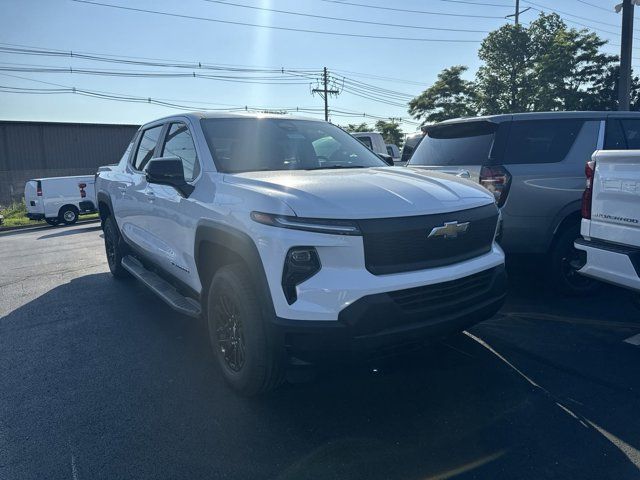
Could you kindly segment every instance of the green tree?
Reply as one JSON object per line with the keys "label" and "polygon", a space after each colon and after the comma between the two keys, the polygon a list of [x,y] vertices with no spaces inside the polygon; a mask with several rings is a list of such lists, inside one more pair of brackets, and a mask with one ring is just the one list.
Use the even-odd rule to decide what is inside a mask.
{"label": "green tree", "polygon": [[364,122],[360,124],[348,124],[342,128],[348,132],[366,132],[371,131],[371,127],[369,127],[366,122],[365,124]]}
{"label": "green tree", "polygon": [[530,111],[583,110],[587,104],[593,103],[595,97],[602,93],[595,85],[604,84],[610,68],[616,61],[617,57],[599,51],[607,42],[588,30],[569,29],[559,16],[555,14],[541,14],[527,29],[521,25],[506,25],[488,35],[482,43],[478,55],[484,63],[478,70],[476,82],[478,91],[478,108],[481,113],[488,114]]}
{"label": "green tree", "polygon": [[378,120],[375,125],[376,130],[380,132],[384,139],[385,143],[390,144],[394,144],[399,147],[401,147],[403,142],[403,134],[398,124],[390,121]]}
{"label": "green tree", "polygon": [[[579,30],[567,27],[558,14],[542,14],[527,27],[520,25],[506,25],[488,34],[481,44],[478,55],[482,63],[477,72],[474,82],[463,80],[461,76],[468,68],[464,66],[456,66],[445,69],[439,74],[436,82],[409,103],[409,113],[425,122],[437,122],[451,117],[531,111],[574,110],[612,110],[617,108],[618,57],[602,52],[606,41],[586,29]],[[640,78],[632,77],[632,109],[640,109]]]}
{"label": "green tree", "polygon": [[534,87],[530,82],[530,78],[532,58],[531,43],[528,30],[521,25],[506,25],[488,34],[481,44],[478,56],[484,63],[479,69],[476,76],[477,99],[477,107],[479,111],[489,113],[528,111],[531,106],[531,95]]}
{"label": "green tree", "polygon": [[473,83],[462,78],[462,74],[467,71],[468,67],[459,65],[444,69],[438,76],[436,82],[419,95],[409,102],[409,113],[425,123],[439,122],[451,118],[468,116],[476,114],[475,101],[475,87]]}

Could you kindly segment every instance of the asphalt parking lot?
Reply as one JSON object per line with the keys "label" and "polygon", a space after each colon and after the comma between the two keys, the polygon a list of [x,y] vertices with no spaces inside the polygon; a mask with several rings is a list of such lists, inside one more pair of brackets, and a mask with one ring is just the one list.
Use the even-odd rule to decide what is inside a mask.
{"label": "asphalt parking lot", "polygon": [[237,397],[224,386],[209,349],[205,328],[198,321],[177,315],[135,281],[116,282],[108,273],[99,226],[95,223],[66,228],[50,228],[0,234],[0,479],[143,479],[214,478],[237,479],[445,479],[640,478],[640,346],[624,341],[640,333],[640,314],[623,291],[606,287],[599,295],[586,299],[562,299],[546,289],[544,279],[534,269],[512,270],[509,300],[499,315],[464,334],[418,353],[320,373],[315,380],[285,386],[267,397],[249,400]]}

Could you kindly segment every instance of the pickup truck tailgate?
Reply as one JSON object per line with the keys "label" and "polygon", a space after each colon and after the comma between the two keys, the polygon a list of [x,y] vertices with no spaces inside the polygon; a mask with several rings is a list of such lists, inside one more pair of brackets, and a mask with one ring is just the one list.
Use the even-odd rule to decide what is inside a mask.
{"label": "pickup truck tailgate", "polygon": [[636,247],[640,247],[640,151],[597,151],[593,157],[597,163],[593,183],[592,211],[589,232],[583,232],[592,238]]}

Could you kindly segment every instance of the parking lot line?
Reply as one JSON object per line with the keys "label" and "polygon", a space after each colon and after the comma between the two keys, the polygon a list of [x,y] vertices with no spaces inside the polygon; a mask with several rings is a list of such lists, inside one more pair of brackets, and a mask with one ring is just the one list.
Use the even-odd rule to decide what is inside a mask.
{"label": "parking lot line", "polygon": [[624,342],[633,345],[637,346],[640,345],[640,334],[637,334],[625,339]]}

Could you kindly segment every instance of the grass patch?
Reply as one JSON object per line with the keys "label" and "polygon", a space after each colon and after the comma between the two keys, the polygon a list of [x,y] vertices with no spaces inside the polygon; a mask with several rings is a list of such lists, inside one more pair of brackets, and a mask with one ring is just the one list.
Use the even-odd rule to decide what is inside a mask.
{"label": "grass patch", "polygon": [[[37,226],[46,224],[45,220],[30,220],[27,216],[27,209],[24,200],[13,203],[6,207],[0,207],[0,213],[4,218],[2,223],[0,226],[0,230],[4,227],[12,227],[30,225]],[[80,216],[80,220],[85,220],[98,218],[97,212],[92,214],[84,215]]]}

